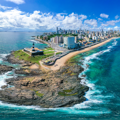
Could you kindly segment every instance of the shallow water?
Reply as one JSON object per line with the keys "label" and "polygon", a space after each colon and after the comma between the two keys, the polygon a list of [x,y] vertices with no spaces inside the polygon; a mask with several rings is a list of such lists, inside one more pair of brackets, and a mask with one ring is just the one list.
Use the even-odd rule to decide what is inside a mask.
{"label": "shallow water", "polygon": [[[68,120],[68,119],[73,120],[94,120],[99,119],[99,120],[103,119],[108,120],[108,119],[113,120],[119,120],[120,118],[120,63],[120,39],[115,40],[117,41],[112,40],[112,41],[100,47],[85,53],[75,56],[75,58],[78,62],[78,63],[82,61],[82,66],[83,66],[85,70],[81,73],[79,75],[80,78],[83,73],[87,76],[80,82],[83,84],[87,84],[90,88],[90,90],[86,93],[85,97],[88,99],[86,101],[80,104],[77,104],[72,107],[68,108],[53,108],[49,109],[41,108],[37,106],[21,106],[13,104],[4,103],[0,101],[0,120],[31,120],[35,119],[36,120]],[[30,42],[30,36],[34,35],[38,35],[38,33],[9,33],[9,37],[8,38],[8,33],[0,33],[1,38],[3,37],[5,39],[0,39],[1,44],[3,45],[0,44],[0,64],[4,64],[11,65],[11,64],[3,62],[1,58],[4,58],[6,54],[9,54],[11,50],[16,50],[31,46],[32,42],[31,40]],[[0,86],[5,85],[3,84],[7,84],[3,81],[10,76],[7,76],[13,73],[11,71],[1,75],[0,76]],[[36,43],[40,48],[44,47],[46,45],[42,44]],[[14,65],[14,67],[18,67],[20,66]],[[6,47],[6,43],[8,43],[7,45]],[[84,58],[84,60],[82,59],[80,58]]]}

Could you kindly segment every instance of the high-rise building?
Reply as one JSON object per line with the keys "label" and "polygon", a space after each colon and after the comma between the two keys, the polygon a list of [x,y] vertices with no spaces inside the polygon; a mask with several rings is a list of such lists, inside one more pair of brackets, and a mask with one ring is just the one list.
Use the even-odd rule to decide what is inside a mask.
{"label": "high-rise building", "polygon": [[56,34],[58,34],[58,27],[56,27]]}
{"label": "high-rise building", "polygon": [[58,44],[59,42],[59,37],[57,36],[55,37],[54,38],[54,43]]}
{"label": "high-rise building", "polygon": [[80,34],[78,34],[78,39],[82,39],[83,36]]}
{"label": "high-rise building", "polygon": [[58,43],[63,43],[63,36],[62,35],[60,36],[59,37]]}
{"label": "high-rise building", "polygon": [[75,44],[76,46],[75,41],[75,37],[71,36],[67,37],[64,37],[64,46],[69,49],[71,49],[75,48]]}
{"label": "high-rise building", "polygon": [[75,36],[75,43],[77,43],[78,37],[79,36]]}
{"label": "high-rise building", "polygon": [[88,38],[92,38],[92,34],[90,34],[89,33]]}
{"label": "high-rise building", "polygon": [[99,32],[97,30],[96,35],[97,36],[99,36]]}

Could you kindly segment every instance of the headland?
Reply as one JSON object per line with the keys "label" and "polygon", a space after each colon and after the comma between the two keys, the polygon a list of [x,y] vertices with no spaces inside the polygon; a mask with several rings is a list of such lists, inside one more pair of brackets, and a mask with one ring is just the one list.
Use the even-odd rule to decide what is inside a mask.
{"label": "headland", "polygon": [[[6,59],[8,61],[15,64],[17,63],[21,64],[21,68],[19,69],[15,69],[15,73],[18,74],[23,74],[27,76],[23,77],[20,77],[8,79],[6,81],[7,85],[3,86],[1,90],[0,91],[0,100],[4,101],[5,102],[17,104],[22,105],[35,105],[40,106],[46,108],[67,107],[69,107],[82,102],[86,100],[85,96],[84,98],[85,93],[90,89],[85,85],[81,84],[80,83],[83,78],[78,78],[78,76],[84,69],[80,66],[76,64],[65,64],[70,58],[78,54],[91,50],[104,44],[115,38],[111,38],[98,44],[84,49],[85,50],[75,51],[70,53],[60,59],[58,59],[54,65],[55,66],[49,66],[50,70],[48,69],[47,71],[43,69],[44,68],[40,66],[38,67],[34,65],[40,61],[34,61],[32,58],[31,61],[28,61],[29,56],[25,58],[23,53],[22,52],[23,51],[15,51],[10,54]],[[35,69],[30,69],[32,65]],[[8,71],[12,69],[8,67]],[[11,85],[14,87],[9,87],[9,85]],[[0,66],[4,68],[6,67],[4,66]],[[20,55],[21,56],[17,56],[15,55]],[[22,53],[22,57],[21,54],[21,52]],[[7,69],[4,70],[7,71]]]}

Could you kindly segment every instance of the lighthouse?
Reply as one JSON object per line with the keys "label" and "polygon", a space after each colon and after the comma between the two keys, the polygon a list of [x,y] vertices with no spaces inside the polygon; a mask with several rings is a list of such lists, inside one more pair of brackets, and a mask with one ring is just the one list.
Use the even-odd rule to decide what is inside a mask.
{"label": "lighthouse", "polygon": [[35,51],[34,46],[35,45],[33,41],[33,47],[32,51]]}

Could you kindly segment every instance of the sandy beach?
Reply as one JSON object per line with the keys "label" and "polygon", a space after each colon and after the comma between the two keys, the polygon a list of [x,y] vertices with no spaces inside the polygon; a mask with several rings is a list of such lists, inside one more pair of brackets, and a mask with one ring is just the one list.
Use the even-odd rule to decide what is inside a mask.
{"label": "sandy beach", "polygon": [[[53,66],[46,66],[42,65],[42,66],[45,70],[47,68],[54,71],[57,70],[61,69],[59,68],[63,66],[64,66],[67,61],[71,58],[78,54],[86,52],[98,47],[101,46],[106,43],[112,40],[113,39],[117,38],[118,37],[113,37],[109,39],[100,43],[90,47],[86,48],[83,50],[77,51],[70,53],[69,54],[65,56],[60,59],[59,58]],[[42,64],[41,61],[40,64]]]}

